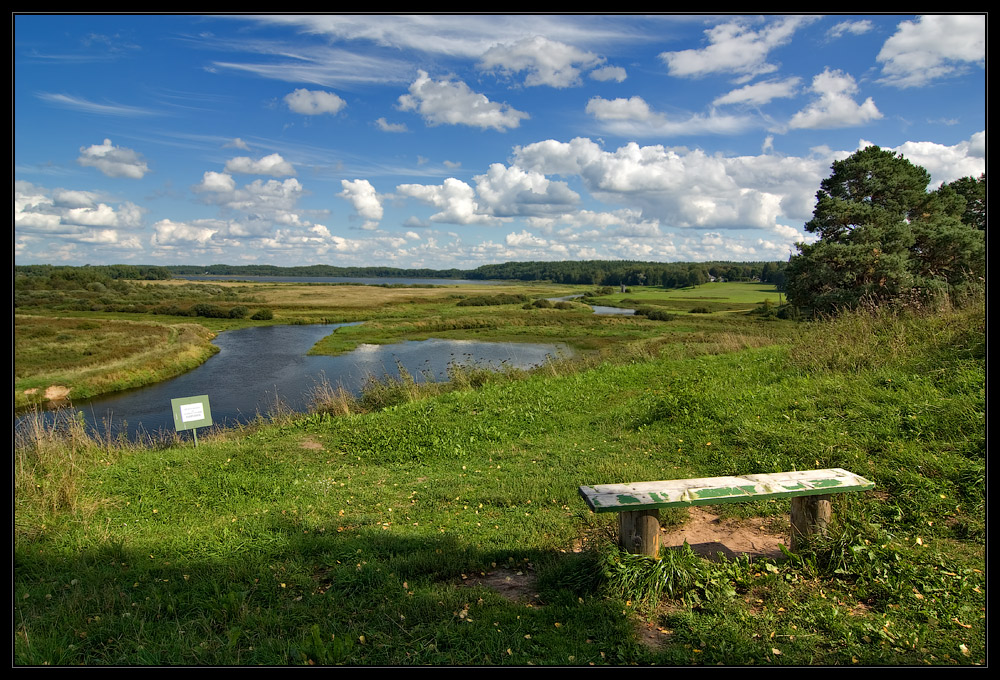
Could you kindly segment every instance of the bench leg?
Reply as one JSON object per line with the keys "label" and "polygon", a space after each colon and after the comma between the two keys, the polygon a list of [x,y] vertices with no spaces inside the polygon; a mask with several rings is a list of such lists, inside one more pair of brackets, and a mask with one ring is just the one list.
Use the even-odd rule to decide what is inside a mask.
{"label": "bench leg", "polygon": [[809,496],[792,497],[791,502],[791,549],[795,550],[803,546],[810,536],[817,535],[826,535],[826,530],[831,518],[831,495],[813,495]]}
{"label": "bench leg", "polygon": [[621,548],[627,552],[657,557],[659,552],[659,538],[660,530],[658,509],[619,512],[619,543]]}

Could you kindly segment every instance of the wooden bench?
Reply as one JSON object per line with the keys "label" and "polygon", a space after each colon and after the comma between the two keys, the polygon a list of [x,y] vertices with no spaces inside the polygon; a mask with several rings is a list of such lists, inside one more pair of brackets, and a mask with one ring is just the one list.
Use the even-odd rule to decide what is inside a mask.
{"label": "wooden bench", "polygon": [[631,553],[655,556],[659,553],[659,508],[741,502],[787,497],[791,497],[791,541],[793,550],[807,536],[825,532],[830,519],[830,494],[873,489],[873,482],[840,468],[777,473],[603,485],[579,487],[579,492],[594,513],[619,512],[619,540],[622,548]]}

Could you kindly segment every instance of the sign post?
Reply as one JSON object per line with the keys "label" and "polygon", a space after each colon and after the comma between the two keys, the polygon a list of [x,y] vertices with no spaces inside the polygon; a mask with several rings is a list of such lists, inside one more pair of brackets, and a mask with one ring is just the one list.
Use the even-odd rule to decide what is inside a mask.
{"label": "sign post", "polygon": [[211,426],[212,422],[208,395],[171,399],[171,404],[176,430],[180,431],[189,429],[193,431],[195,446],[198,447],[197,434],[197,428]]}

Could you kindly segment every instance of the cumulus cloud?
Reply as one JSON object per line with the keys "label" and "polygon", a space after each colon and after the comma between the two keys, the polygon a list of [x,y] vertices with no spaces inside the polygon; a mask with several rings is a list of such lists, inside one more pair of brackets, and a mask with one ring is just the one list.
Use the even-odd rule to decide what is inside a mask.
{"label": "cumulus cloud", "polygon": [[113,205],[102,201],[97,192],[59,189],[50,190],[19,180],[15,183],[14,198],[14,213],[15,228],[30,230],[39,230],[51,233],[81,234],[79,227],[101,227],[128,230],[132,230],[142,226],[144,210],[133,203],[126,201]]}
{"label": "cumulus cloud", "polygon": [[455,178],[448,178],[440,185],[405,184],[397,186],[396,192],[402,196],[411,197],[441,209],[429,218],[433,222],[439,222],[465,225],[472,224],[497,224],[499,220],[485,212],[477,201],[473,187],[462,181]]}
{"label": "cumulus cloud", "polygon": [[335,114],[347,106],[346,102],[334,93],[320,90],[312,91],[303,88],[299,88],[285,96],[284,100],[291,110],[299,114],[308,115]]}
{"label": "cumulus cloud", "polygon": [[815,76],[810,89],[820,96],[805,108],[794,115],[788,124],[791,129],[823,129],[855,126],[864,124],[883,117],[870,96],[860,105],[853,98],[858,89],[853,77],[839,70],[827,69]]}
{"label": "cumulus cloud", "polygon": [[208,171],[204,173],[202,182],[194,188],[195,190],[201,192],[226,193],[235,191],[236,187],[235,181],[232,176],[226,173],[220,173],[212,171]]}
{"label": "cumulus cloud", "polygon": [[606,66],[592,70],[588,76],[595,80],[604,82],[612,80],[621,83],[628,77],[625,68],[614,66]]}
{"label": "cumulus cloud", "polygon": [[81,165],[96,168],[109,177],[122,177],[140,179],[150,170],[140,154],[131,149],[114,146],[110,139],[105,139],[102,144],[80,147],[81,154],[76,161]]}
{"label": "cumulus cloud", "polygon": [[719,24],[705,31],[709,44],[703,48],[660,53],[660,58],[667,64],[670,75],[681,77],[700,77],[716,73],[736,74],[749,77],[775,71],[778,67],[766,61],[772,50],[787,43],[798,28],[813,20],[811,17],[796,16],[777,19],[759,30],[752,30],[749,22],[742,19]]}
{"label": "cumulus cloud", "polygon": [[521,120],[530,117],[525,113],[505,105],[490,101],[485,95],[473,92],[464,82],[447,79],[435,81],[430,78],[427,72],[420,70],[416,79],[409,88],[409,94],[400,96],[398,100],[400,109],[417,111],[429,125],[450,124],[454,125],[458,124],[487,129],[491,128],[502,132],[519,126]]}
{"label": "cumulus cloud", "polygon": [[[785,159],[769,156],[729,158],[717,155],[710,156],[699,150],[674,150],[659,145],[641,146],[633,142],[612,151],[605,151],[588,138],[576,138],[569,142],[550,140],[515,148],[515,163],[520,167],[548,175],[579,176],[590,193],[599,200],[641,208],[642,218],[677,227],[770,228],[780,214],[807,217],[812,208],[812,197],[830,162],[828,157],[817,159]],[[808,209],[800,202],[803,195],[808,197]]]}
{"label": "cumulus cloud", "polygon": [[644,99],[638,96],[608,100],[596,95],[588,101],[585,111],[603,124],[608,131],[624,136],[677,136],[701,134],[736,134],[755,124],[748,117],[720,114],[713,109],[707,115],[699,114],[691,114],[685,118],[673,118],[653,110]]}
{"label": "cumulus cloud", "polygon": [[237,148],[249,151],[250,149],[249,145],[242,139],[237,137],[223,145],[223,148]]}
{"label": "cumulus cloud", "polygon": [[713,100],[713,105],[736,104],[747,104],[755,106],[761,106],[777,98],[786,98],[794,96],[797,92],[801,79],[797,77],[791,77],[781,80],[773,80],[756,83],[733,90]]}
{"label": "cumulus cloud", "polygon": [[296,173],[292,164],[283,159],[281,155],[276,152],[256,160],[246,157],[235,157],[227,161],[225,167],[226,172],[241,174],[249,174],[268,175],[276,177],[295,175]]}
{"label": "cumulus cloud", "polygon": [[198,220],[193,223],[175,222],[167,218],[154,223],[151,241],[153,246],[182,245],[195,244],[205,246],[220,229],[201,225]]}
{"label": "cumulus cloud", "polygon": [[498,162],[490,165],[486,174],[475,176],[476,192],[483,210],[489,214],[500,217],[544,214],[554,212],[564,212],[579,203],[579,195],[570,189],[565,182],[550,180],[540,173],[526,171],[517,167],[506,167]]}
{"label": "cumulus cloud", "polygon": [[343,191],[338,195],[351,203],[360,217],[364,219],[363,229],[369,230],[377,228],[379,222],[383,216],[383,209],[381,201],[374,188],[368,180],[363,179],[351,180],[341,180]]}
{"label": "cumulus cloud", "polygon": [[17,252],[22,255],[27,252],[31,243],[37,248],[37,254],[48,260],[60,258],[59,253],[72,256],[77,252],[72,244],[85,244],[117,251],[132,251],[142,247],[136,232],[143,224],[143,209],[128,201],[115,204],[104,202],[96,192],[77,190],[49,189],[18,180],[14,186],[14,228]]}
{"label": "cumulus cloud", "polygon": [[984,66],[986,53],[986,16],[981,15],[935,15],[923,16],[914,21],[902,21],[897,28],[897,32],[885,42],[876,59],[883,64],[881,82],[900,88],[923,86],[933,81],[963,73],[972,64]]}
{"label": "cumulus cloud", "polygon": [[[889,150],[902,154],[909,161],[924,168],[931,174],[933,187],[964,177],[977,177],[986,171],[985,150],[986,132],[982,131],[972,135],[969,139],[950,146],[933,142],[919,141],[909,141]],[[859,143],[859,149],[872,144],[862,139]]]}
{"label": "cumulus cloud", "polygon": [[603,58],[595,54],[561,42],[550,40],[542,36],[520,39],[512,44],[501,44],[493,46],[481,57],[479,68],[486,70],[495,70],[505,74],[527,72],[524,83],[527,86],[545,85],[557,88],[565,88],[581,84],[580,75],[581,69],[592,67],[604,62]]}

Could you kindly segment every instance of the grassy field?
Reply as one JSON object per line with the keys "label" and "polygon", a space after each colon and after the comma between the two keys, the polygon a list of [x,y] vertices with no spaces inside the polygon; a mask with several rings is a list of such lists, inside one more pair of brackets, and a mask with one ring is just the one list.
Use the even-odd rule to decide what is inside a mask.
{"label": "grassy field", "polygon": [[[810,324],[757,321],[734,314],[695,315],[656,326],[673,340],[647,336],[575,365],[549,365],[528,376],[478,376],[475,385],[433,395],[396,384],[340,415],[315,413],[203,436],[199,449],[183,443],[147,448],[90,440],[71,419],[55,431],[23,431],[15,449],[14,664],[385,665],[435,664],[528,665],[964,665],[985,663],[985,308],[981,305],[917,317],[856,315]],[[875,481],[875,490],[836,498],[834,530],[828,540],[780,558],[704,560],[685,549],[666,551],[658,561],[621,554],[613,545],[613,517],[591,515],[575,492],[578,485],[840,466]],[[770,527],[787,522],[787,502],[714,506],[728,520]],[[664,525],[685,523],[683,511],[662,512]]]}

